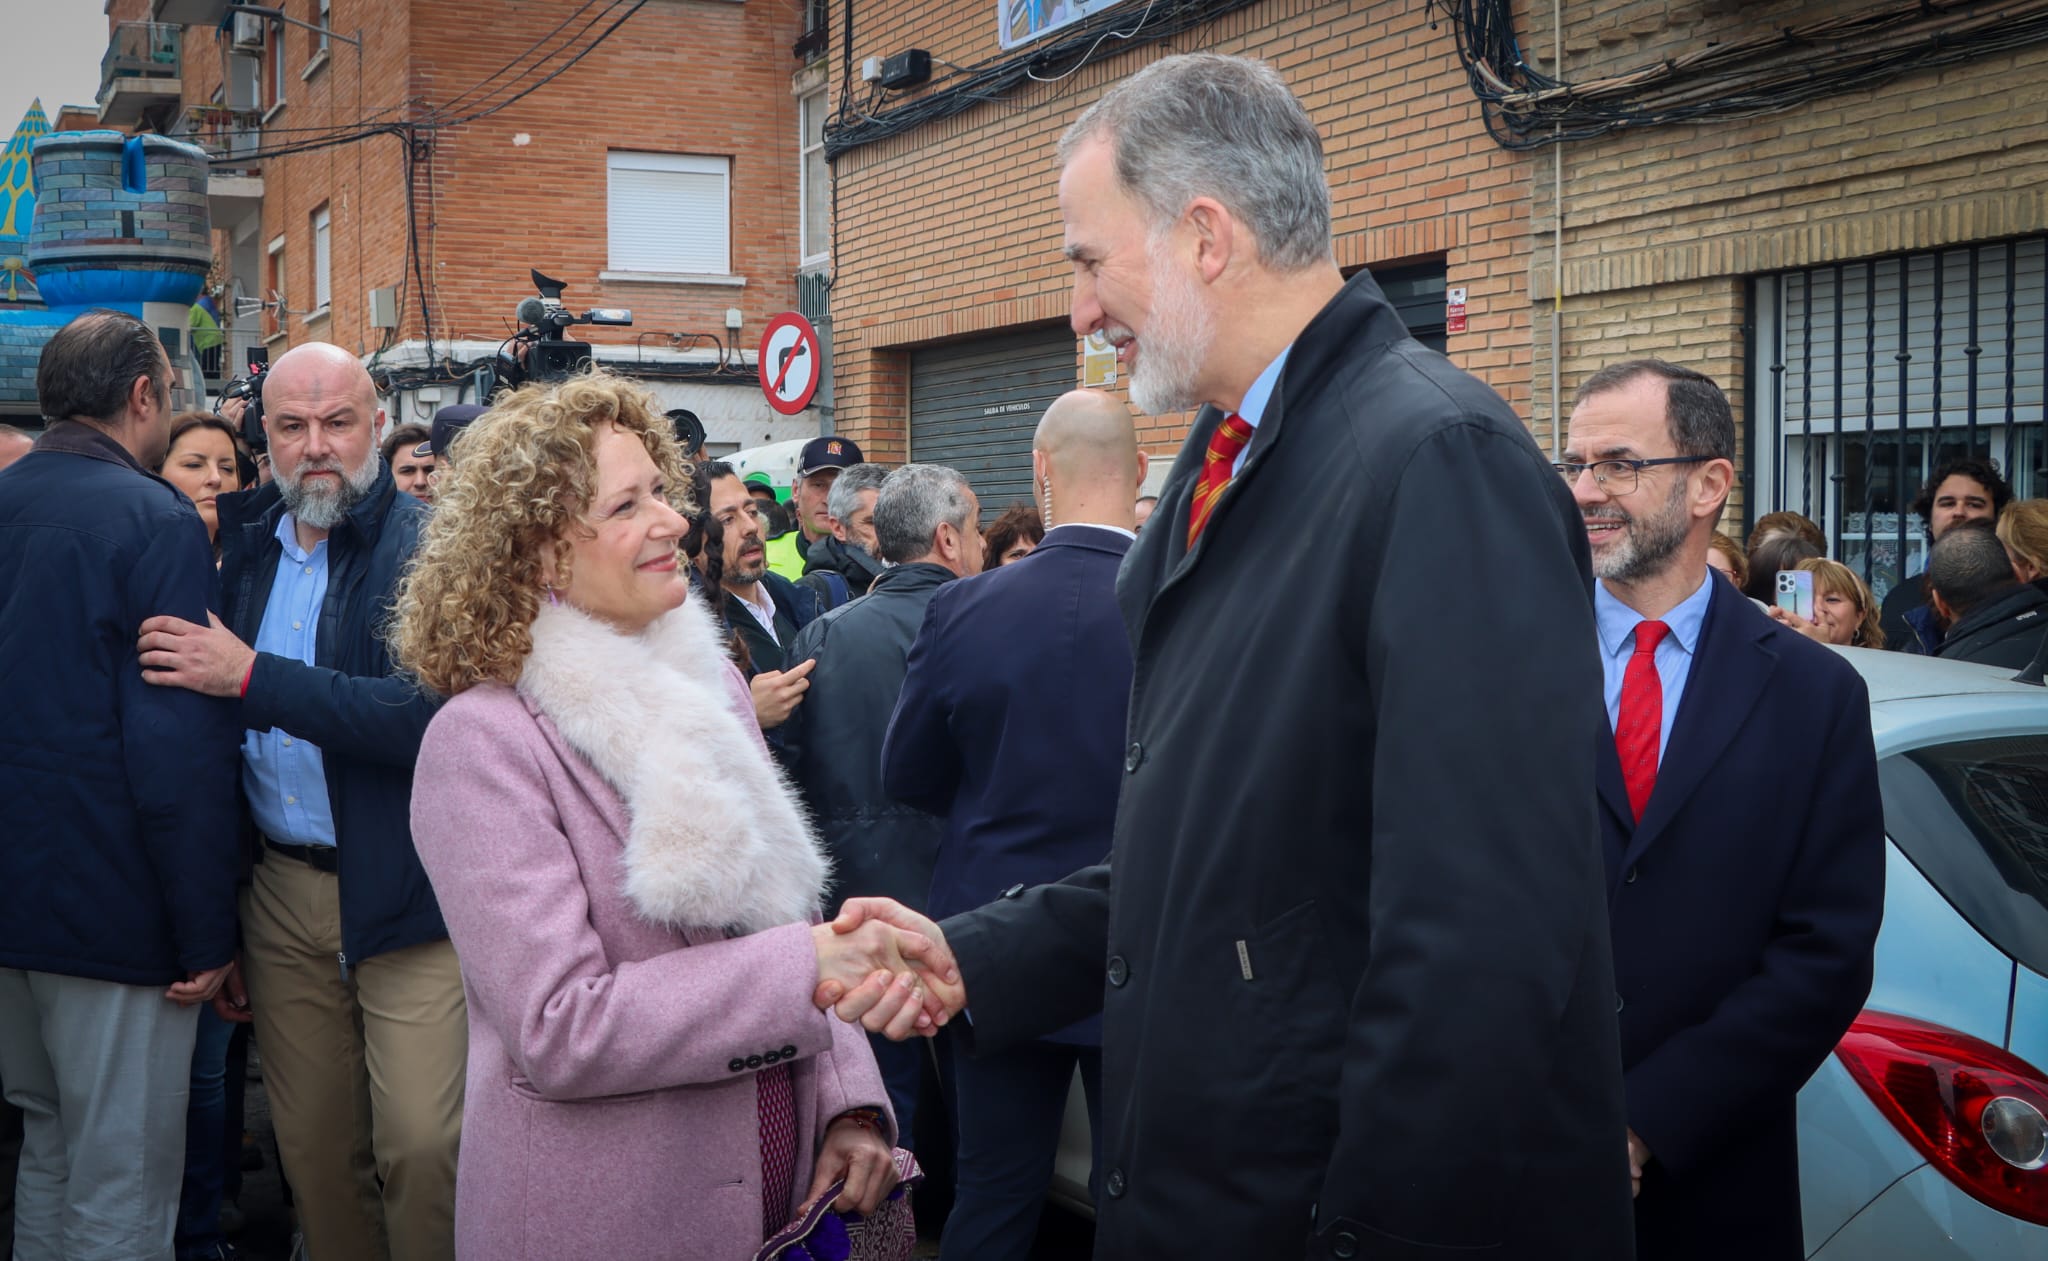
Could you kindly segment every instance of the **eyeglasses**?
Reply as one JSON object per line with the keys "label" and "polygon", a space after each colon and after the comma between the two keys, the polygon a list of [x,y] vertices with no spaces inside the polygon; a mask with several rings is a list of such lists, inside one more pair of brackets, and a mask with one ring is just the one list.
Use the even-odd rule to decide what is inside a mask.
{"label": "eyeglasses", "polygon": [[1586,463],[1553,462],[1552,466],[1568,485],[1575,485],[1582,474],[1591,469],[1598,488],[1610,495],[1617,496],[1629,494],[1638,488],[1640,470],[1649,467],[1698,463],[1715,458],[1710,456],[1681,456],[1644,459],[1612,459]]}

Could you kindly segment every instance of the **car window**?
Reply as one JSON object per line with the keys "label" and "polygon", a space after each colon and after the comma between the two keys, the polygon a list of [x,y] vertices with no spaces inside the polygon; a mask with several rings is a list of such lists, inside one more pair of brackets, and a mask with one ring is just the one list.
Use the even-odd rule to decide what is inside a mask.
{"label": "car window", "polygon": [[1911,750],[1883,760],[1880,770],[1887,829],[1897,846],[1967,920],[1997,946],[2034,971],[2048,971],[2048,733],[1956,742]]}

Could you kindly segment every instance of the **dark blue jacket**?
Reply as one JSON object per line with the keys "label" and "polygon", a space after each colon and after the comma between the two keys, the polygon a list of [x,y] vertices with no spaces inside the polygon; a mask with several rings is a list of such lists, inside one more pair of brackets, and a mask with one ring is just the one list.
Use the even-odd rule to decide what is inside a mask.
{"label": "dark blue jacket", "polygon": [[[413,770],[422,736],[440,699],[397,672],[387,653],[384,636],[396,588],[426,515],[422,503],[397,491],[388,469],[381,466],[375,486],[329,535],[329,581],[316,634],[315,666],[267,653],[259,654],[241,708],[241,725],[252,731],[281,730],[320,747],[337,836],[343,945],[349,963],[447,936],[446,929],[410,836],[409,811]],[[226,624],[246,643],[255,642],[283,550],[274,535],[285,508],[275,484],[218,500]]]}
{"label": "dark blue jacket", "polygon": [[[934,595],[908,659],[908,669],[883,749],[883,784],[893,797],[947,818],[931,884],[929,912],[935,920],[987,904],[1013,886],[1046,884],[1104,860],[1109,852],[1121,780],[1133,661],[1130,640],[1115,595],[1116,574],[1131,541],[1112,530],[1076,525],[1052,531],[1029,556],[964,582],[949,584]],[[1099,1017],[1091,1017],[1061,1036],[1099,1041]]]}
{"label": "dark blue jacket", "polygon": [[944,823],[938,817],[894,800],[882,785],[881,748],[905,674],[907,657],[933,595],[956,579],[953,571],[933,563],[910,563],[882,569],[866,595],[831,610],[810,622],[791,644],[790,658],[815,660],[809,689],[779,732],[786,764],[812,815],[835,868],[826,912],[833,915],[848,896],[884,896],[923,910]]}
{"label": "dark blue jacket", "polygon": [[1728,583],[1712,582],[1714,592],[1654,787],[1640,824],[1633,821],[1611,732],[1603,731],[1597,754],[1628,1120],[1653,1155],[1634,1208],[1641,1261],[1795,1261],[1802,1256],[1796,1093],[1844,1034],[1868,994],[1883,899],[1884,834],[1866,686],[1842,656],[1770,621]]}
{"label": "dark blue jacket", "polygon": [[0,831],[0,966],[154,987],[230,962],[236,946],[238,725],[231,702],[145,682],[135,648],[141,622],[161,613],[204,625],[216,577],[205,529],[191,503],[97,429],[75,422],[58,422],[27,455],[0,473],[0,797],[7,819]]}

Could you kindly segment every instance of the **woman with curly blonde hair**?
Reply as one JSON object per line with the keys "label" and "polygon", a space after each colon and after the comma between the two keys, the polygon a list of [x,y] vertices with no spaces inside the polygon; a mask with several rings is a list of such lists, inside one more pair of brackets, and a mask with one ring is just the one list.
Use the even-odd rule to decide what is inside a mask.
{"label": "woman with curly blonde hair", "polygon": [[528,384],[472,423],[448,472],[397,605],[396,654],[425,684],[451,696],[426,731],[411,808],[414,836],[462,962],[472,1038],[456,1206],[457,1255],[478,1261],[571,1256],[705,1258],[743,1257],[835,1182],[844,1181],[839,1207],[871,1211],[898,1181],[885,1090],[863,1034],[812,1004],[824,980],[852,989],[885,967],[896,980],[869,1020],[900,1033],[931,1024],[920,982],[903,958],[948,968],[933,942],[874,922],[844,936],[815,921],[828,866],[792,793],[767,756],[747,691],[678,560],[690,485],[665,418],[642,387],[598,371],[554,385]]}

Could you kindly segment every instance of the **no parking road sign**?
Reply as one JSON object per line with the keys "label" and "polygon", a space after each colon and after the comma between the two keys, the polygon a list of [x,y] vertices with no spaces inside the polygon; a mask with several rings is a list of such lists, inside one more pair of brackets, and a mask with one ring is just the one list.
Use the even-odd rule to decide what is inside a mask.
{"label": "no parking road sign", "polygon": [[785,312],[772,318],[766,328],[759,348],[757,367],[762,388],[771,407],[783,415],[795,415],[809,405],[820,383],[822,359],[818,337],[812,325],[798,312]]}

